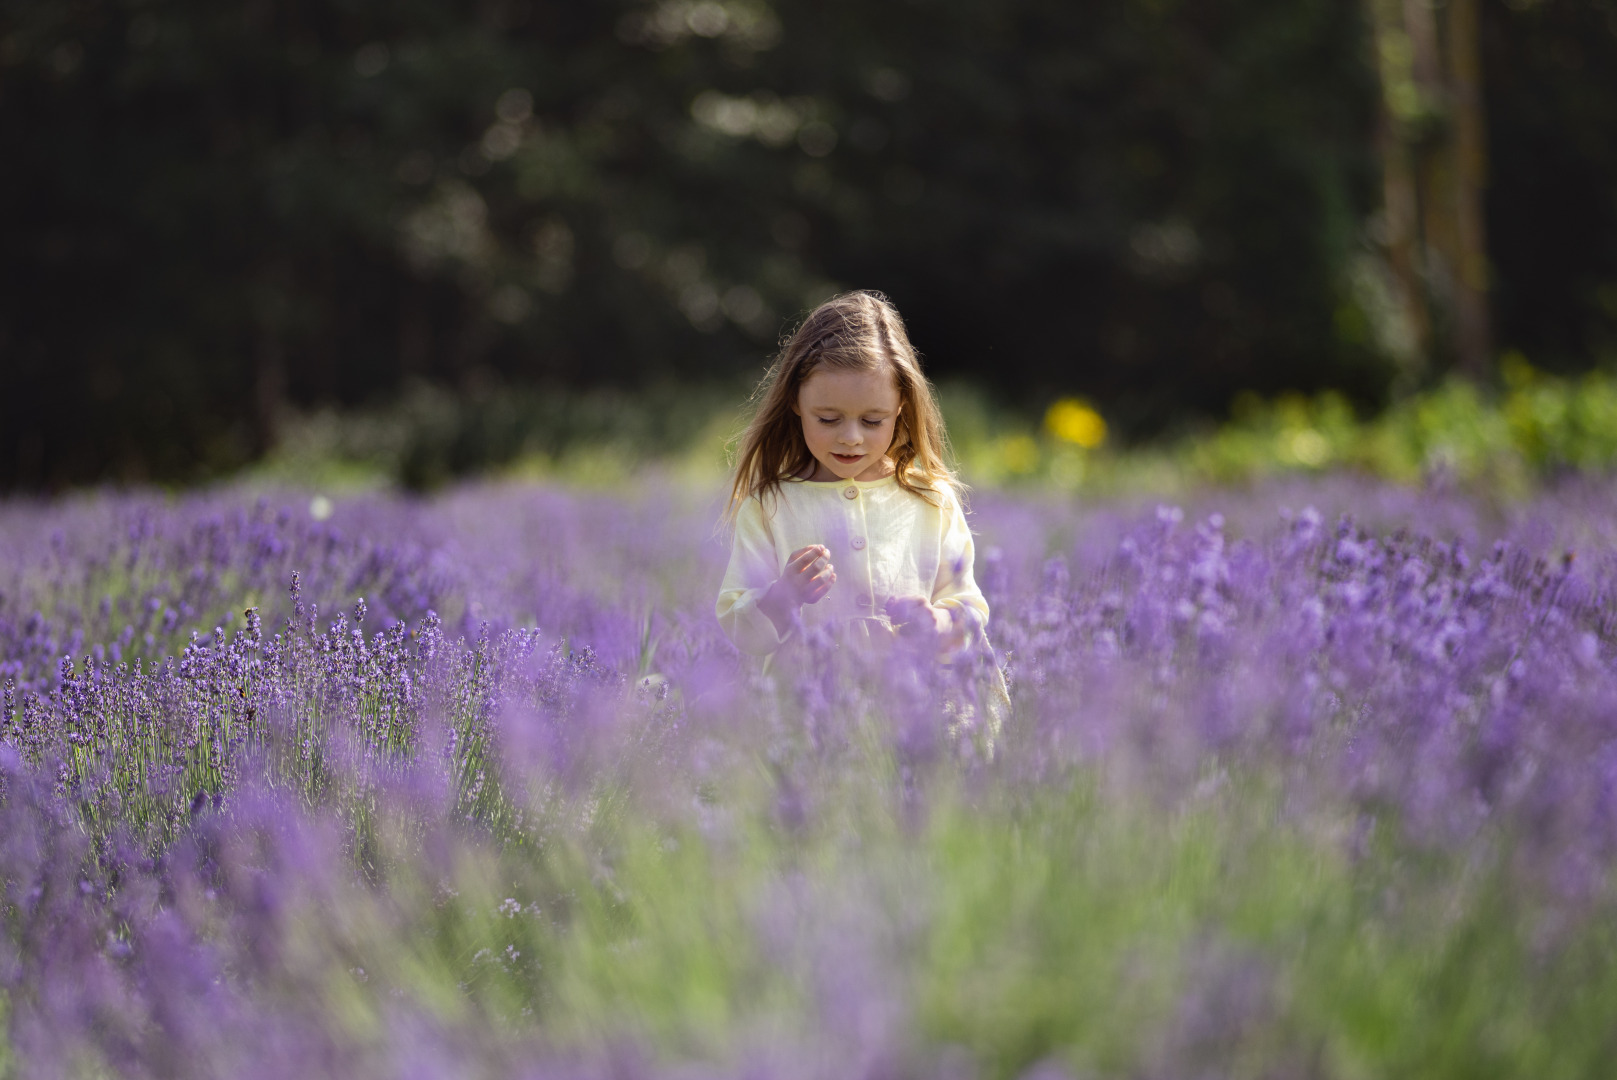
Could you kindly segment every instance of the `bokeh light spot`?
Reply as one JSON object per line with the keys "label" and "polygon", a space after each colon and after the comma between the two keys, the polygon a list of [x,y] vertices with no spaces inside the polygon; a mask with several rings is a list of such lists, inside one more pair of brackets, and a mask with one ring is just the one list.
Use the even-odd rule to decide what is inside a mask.
{"label": "bokeh light spot", "polygon": [[1057,439],[1087,449],[1094,449],[1103,444],[1107,436],[1107,426],[1102,416],[1087,402],[1078,398],[1064,398],[1051,405],[1045,416],[1045,429]]}

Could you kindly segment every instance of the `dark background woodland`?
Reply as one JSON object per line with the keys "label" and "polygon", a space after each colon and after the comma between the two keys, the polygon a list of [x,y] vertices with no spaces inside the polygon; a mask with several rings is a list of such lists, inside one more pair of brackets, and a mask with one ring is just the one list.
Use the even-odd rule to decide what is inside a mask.
{"label": "dark background woodland", "polygon": [[[1011,407],[1078,392],[1097,401],[1127,437],[1145,437],[1188,416],[1221,414],[1238,392],[1339,387],[1366,410],[1461,367],[1482,379],[1506,349],[1554,371],[1587,368],[1617,358],[1617,11],[1611,0],[1339,0],[662,0],[0,0],[0,488],[45,489],[106,480],[196,481],[234,469],[269,450],[287,409],[378,404],[423,381],[464,396],[608,385],[646,392],[755,375],[792,319],[838,287],[879,287],[895,299],[936,377],[973,379]],[[1436,162],[1410,182],[1435,222],[1447,191],[1441,147],[1463,126],[1465,99],[1421,53],[1420,20],[1431,18],[1448,57],[1464,33],[1480,58],[1486,161],[1458,158],[1485,192],[1487,356],[1466,358],[1448,319],[1439,235],[1411,278],[1389,210],[1388,156],[1403,149]]]}

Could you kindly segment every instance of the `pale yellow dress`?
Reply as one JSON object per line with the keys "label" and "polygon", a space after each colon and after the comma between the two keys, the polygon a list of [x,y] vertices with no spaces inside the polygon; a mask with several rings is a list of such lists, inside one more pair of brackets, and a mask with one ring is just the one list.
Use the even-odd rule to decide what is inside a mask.
{"label": "pale yellow dress", "polygon": [[[894,597],[922,597],[937,606],[954,610],[967,625],[967,642],[982,647],[990,609],[973,576],[974,541],[958,498],[947,490],[924,497],[906,490],[891,476],[875,481],[783,481],[778,493],[746,499],[738,511],[731,555],[716,604],[716,614],[728,638],[743,652],[772,659],[796,636],[795,629],[783,637],[757,604],[796,551],[815,544],[827,546],[838,579],[824,598],[799,610],[805,633],[822,627],[832,629],[843,644],[880,649],[893,641],[896,633],[884,607]],[[987,727],[969,723],[992,740],[1010,707],[1003,677],[996,664],[984,699]]]}
{"label": "pale yellow dress", "polygon": [[773,654],[784,642],[771,621],[757,605],[795,551],[816,544],[827,546],[838,579],[824,599],[800,609],[805,630],[832,624],[879,638],[892,635],[893,627],[885,612],[886,601],[895,597],[922,597],[941,607],[956,609],[978,629],[987,624],[989,608],[973,577],[974,543],[959,502],[950,492],[936,493],[931,499],[906,491],[892,476],[874,481],[784,481],[777,495],[748,498],[738,512],[731,556],[716,605],[719,621],[732,642],[742,651],[758,655]]}

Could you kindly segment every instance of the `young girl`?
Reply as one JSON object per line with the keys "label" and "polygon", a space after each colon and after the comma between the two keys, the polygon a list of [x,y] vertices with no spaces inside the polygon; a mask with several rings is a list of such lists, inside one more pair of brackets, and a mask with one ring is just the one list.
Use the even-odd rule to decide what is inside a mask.
{"label": "young girl", "polygon": [[973,579],[973,540],[962,511],[959,482],[945,461],[943,419],[897,311],[880,293],[861,291],[836,297],[815,309],[792,336],[759,389],[756,414],[742,437],[730,505],[735,529],[732,553],[717,602],[717,616],[734,645],[749,654],[772,655],[802,627],[832,626],[844,632],[844,643],[877,646],[899,634],[933,639],[941,653],[954,652],[986,625],[989,607]]}

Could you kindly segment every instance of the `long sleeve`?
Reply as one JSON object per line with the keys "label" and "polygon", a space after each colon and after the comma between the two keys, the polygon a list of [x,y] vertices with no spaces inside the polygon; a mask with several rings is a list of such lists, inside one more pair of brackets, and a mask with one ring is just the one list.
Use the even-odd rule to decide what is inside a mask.
{"label": "long sleeve", "polygon": [[931,598],[933,604],[958,611],[973,622],[978,630],[987,625],[989,609],[986,599],[975,582],[973,569],[975,553],[973,538],[959,502],[951,496],[940,509],[943,524],[938,571]]}
{"label": "long sleeve", "polygon": [[745,500],[738,512],[730,559],[716,604],[716,612],[723,630],[735,646],[744,652],[760,655],[770,654],[780,647],[782,639],[769,617],[759,609],[758,602],[780,572],[773,534],[760,501],[756,497]]}

